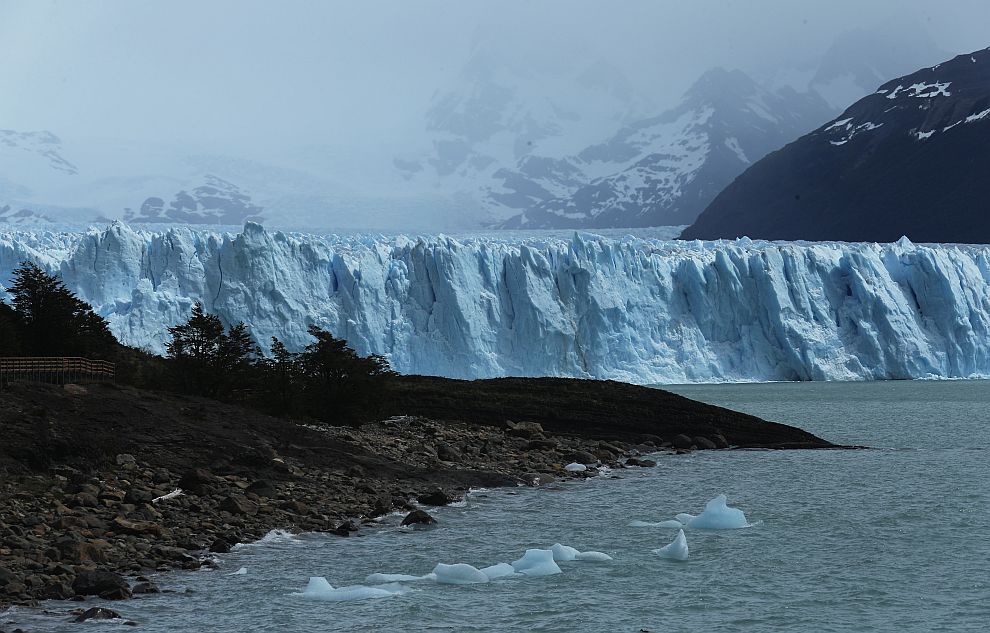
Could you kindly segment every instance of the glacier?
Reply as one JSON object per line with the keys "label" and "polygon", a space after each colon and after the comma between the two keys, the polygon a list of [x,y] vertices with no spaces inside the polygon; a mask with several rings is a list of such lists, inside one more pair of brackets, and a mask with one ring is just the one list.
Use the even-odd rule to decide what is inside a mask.
{"label": "glacier", "polygon": [[315,235],[268,231],[253,222],[234,232],[184,227],[140,230],[119,222],[86,231],[16,230],[0,232],[0,284],[22,260],[31,260],[55,274],[102,315],[121,342],[162,353],[168,327],[184,321],[197,300],[227,323],[243,320],[263,347],[275,335],[297,350],[309,342],[306,327],[314,323],[345,339],[359,352],[384,354],[397,371],[465,378],[545,375],[613,379],[643,384],[723,381],[900,379],[929,377],[960,378],[990,375],[990,246],[847,243],[736,241],[673,241],[617,234],[429,236]]}

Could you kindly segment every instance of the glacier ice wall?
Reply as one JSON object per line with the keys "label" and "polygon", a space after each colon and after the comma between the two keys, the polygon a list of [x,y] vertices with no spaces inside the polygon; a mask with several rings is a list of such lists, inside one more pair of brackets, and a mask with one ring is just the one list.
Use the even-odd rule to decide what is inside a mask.
{"label": "glacier ice wall", "polygon": [[162,351],[168,326],[184,321],[197,299],[227,322],[245,321],[262,344],[274,334],[296,349],[307,343],[306,327],[313,322],[348,340],[360,352],[385,354],[399,371],[465,377],[548,375],[606,378],[646,383],[728,380],[816,380],[975,376],[990,374],[990,246],[887,244],[728,242],[679,242],[576,234],[571,238],[340,237],[271,233],[249,222],[239,234],[179,228],[145,233],[117,223],[103,230],[78,233],[0,232],[0,282],[25,258],[61,274],[66,283],[110,322],[112,330],[125,343]]}

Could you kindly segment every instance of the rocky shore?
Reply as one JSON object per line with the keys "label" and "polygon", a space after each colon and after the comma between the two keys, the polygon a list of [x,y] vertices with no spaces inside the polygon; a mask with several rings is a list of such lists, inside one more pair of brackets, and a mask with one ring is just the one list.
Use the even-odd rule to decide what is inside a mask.
{"label": "rocky shore", "polygon": [[431,378],[402,378],[387,395],[387,419],[353,428],[279,419],[210,400],[108,385],[79,386],[11,385],[0,401],[0,607],[49,599],[122,599],[160,589],[140,574],[153,570],[193,569],[212,564],[210,556],[240,542],[255,540],[274,528],[350,535],[375,517],[395,511],[412,512],[409,521],[429,521],[429,507],[457,500],[471,487],[538,485],[560,478],[592,476],[601,465],[617,468],[654,466],[642,453],[742,446],[827,448],[833,445],[800,430],[684,399],[662,391],[612,383],[546,379],[462,382]]}

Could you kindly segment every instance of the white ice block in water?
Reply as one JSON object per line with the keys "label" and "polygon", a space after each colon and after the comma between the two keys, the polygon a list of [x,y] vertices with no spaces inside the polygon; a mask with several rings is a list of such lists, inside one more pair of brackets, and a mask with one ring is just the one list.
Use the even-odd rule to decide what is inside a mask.
{"label": "white ice block in water", "polygon": [[565,561],[574,561],[580,552],[575,548],[557,543],[550,547],[553,556],[553,560],[558,562]]}
{"label": "white ice block in water", "polygon": [[683,525],[687,525],[697,516],[692,514],[684,513],[680,513],[675,516],[676,521]]}
{"label": "white ice block in water", "polygon": [[579,552],[576,556],[575,560],[579,561],[600,562],[614,560],[611,556],[602,552],[594,551],[588,551],[584,552]]}
{"label": "white ice block in water", "polygon": [[543,576],[557,574],[561,573],[561,569],[554,561],[554,556],[552,550],[534,549],[527,549],[522,558],[512,562],[512,567],[518,572],[527,576]]}
{"label": "white ice block in water", "polygon": [[715,529],[734,529],[751,527],[741,509],[727,507],[727,498],[723,493],[708,502],[703,512],[687,522],[687,526],[692,528]]}
{"label": "white ice block in water", "polygon": [[[640,520],[634,520],[627,525],[630,527],[648,527],[671,528],[679,529],[684,527],[684,524],[677,520],[666,520],[658,522],[648,522]],[[677,516],[683,516],[682,514]]]}
{"label": "white ice block in water", "polygon": [[245,575],[249,572],[248,571],[246,567],[242,567],[237,570],[231,573],[227,574],[229,576],[241,575]]}
{"label": "white ice block in water", "polygon": [[497,564],[483,568],[480,571],[486,575],[491,580],[499,578],[507,577],[516,575],[517,573],[513,566],[507,563],[499,563]]}
{"label": "white ice block in water", "polygon": [[683,561],[688,559],[689,554],[689,550],[685,534],[683,530],[679,530],[677,535],[671,543],[654,551],[658,555],[664,558]]}
{"label": "white ice block in water", "polygon": [[460,563],[450,565],[440,563],[434,568],[433,573],[436,577],[437,582],[443,584],[476,584],[489,582],[489,577],[480,570],[468,564]]}
{"label": "white ice block in water", "polygon": [[348,601],[387,597],[395,595],[400,592],[381,588],[361,586],[355,586],[335,588],[323,577],[311,577],[305,590],[299,595],[306,599],[325,601]]}
{"label": "white ice block in water", "polygon": [[571,472],[583,472],[587,471],[587,467],[583,464],[575,462],[568,464],[564,467],[566,471]]}
{"label": "white ice block in water", "polygon": [[411,582],[436,580],[435,574],[431,573],[420,576],[401,574],[374,573],[366,577],[365,581],[369,584],[376,585],[400,582]]}

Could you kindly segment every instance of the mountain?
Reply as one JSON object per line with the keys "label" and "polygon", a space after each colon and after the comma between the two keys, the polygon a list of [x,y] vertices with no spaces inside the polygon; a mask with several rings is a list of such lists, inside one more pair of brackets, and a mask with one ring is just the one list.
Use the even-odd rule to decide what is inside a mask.
{"label": "mountain", "polygon": [[[770,93],[740,70],[729,71],[717,68],[703,74],[685,95],[680,105],[662,114],[627,125],[607,141],[585,148],[577,156],[555,161],[546,160],[535,175],[532,170],[533,158],[512,175],[503,174],[504,185],[517,199],[529,194],[533,205],[504,224],[503,228],[631,227],[690,224],[723,187],[755,161],[827,119],[831,113],[826,103],[814,94],[800,94],[789,88]],[[565,190],[564,195],[539,196],[554,191]]]}
{"label": "mountain", "polygon": [[171,223],[233,225],[242,224],[246,221],[259,221],[263,208],[252,203],[250,196],[245,194],[235,185],[215,176],[206,174],[204,183],[188,192],[180,190],[166,207],[164,199],[157,197],[149,197],[142,204],[138,212],[127,211],[125,218],[128,222],[151,223],[163,222]]}
{"label": "mountain", "polygon": [[730,380],[804,380],[990,376],[990,283],[986,274],[990,246],[915,246],[905,239],[893,244],[782,244],[744,240],[700,246],[684,242],[575,234],[570,238],[466,238],[352,237],[279,233],[249,222],[239,234],[184,227],[138,232],[120,223],[85,233],[42,231],[0,231],[0,281],[26,259],[58,272],[67,285],[109,321],[112,331],[125,343],[162,352],[168,327],[185,321],[195,300],[229,324],[242,320],[262,345],[275,335],[296,350],[309,342],[306,325],[314,323],[347,340],[359,353],[383,353],[399,372],[469,378],[536,375],[605,378],[648,384]]}
{"label": "mountain", "polygon": [[990,66],[990,49],[983,49],[887,82],[843,112],[839,117],[756,163],[722,192],[682,236],[686,239],[730,238],[745,235],[753,238],[866,241],[890,241],[904,235],[917,242],[990,242],[990,214],[986,213],[990,190]]}

